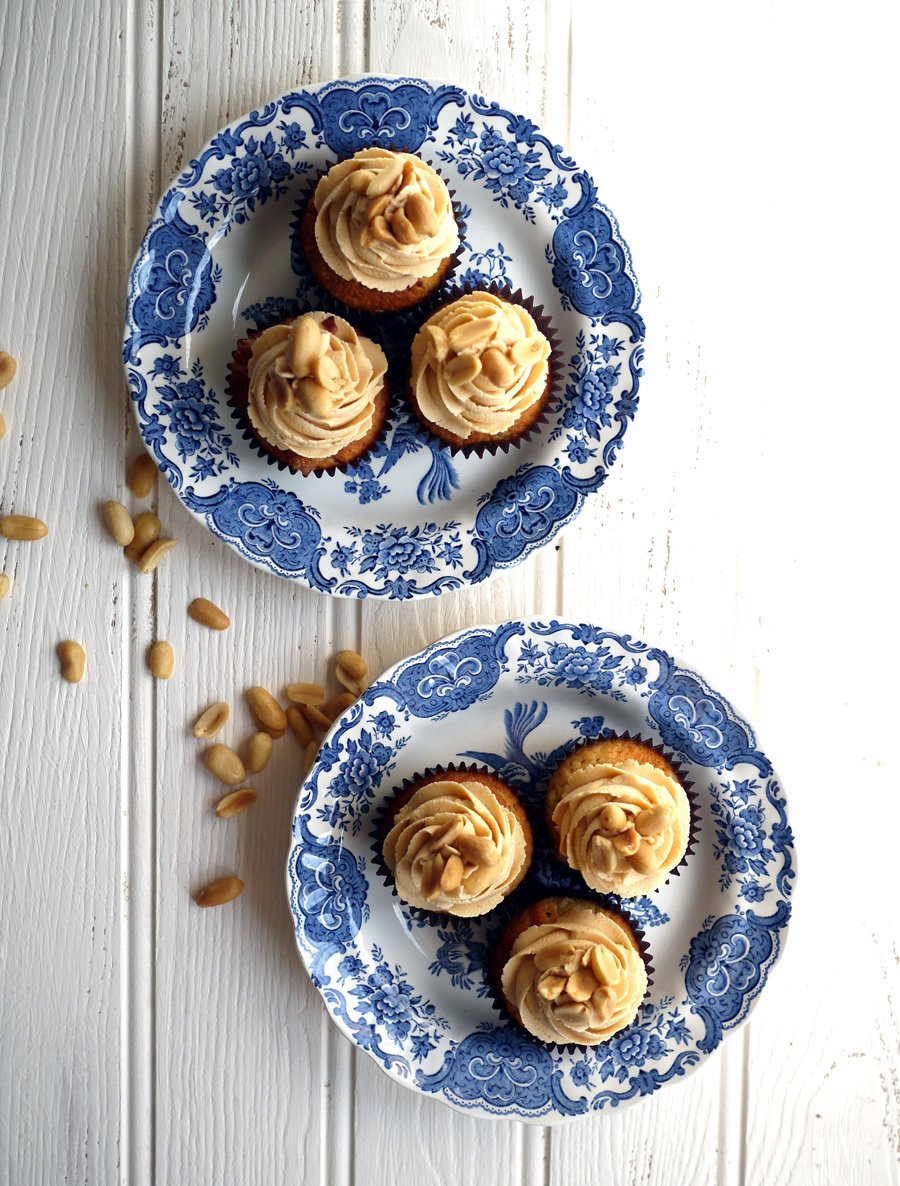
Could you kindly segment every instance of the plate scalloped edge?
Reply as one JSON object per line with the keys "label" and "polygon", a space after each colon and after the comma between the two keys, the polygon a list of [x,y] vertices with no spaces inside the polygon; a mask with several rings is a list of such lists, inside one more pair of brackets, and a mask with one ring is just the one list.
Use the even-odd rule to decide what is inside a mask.
{"label": "plate scalloped edge", "polygon": [[[637,408],[644,333],[630,251],[589,175],[530,120],[455,86],[406,77],[364,76],[288,92],[217,133],[162,195],[134,261],[129,280],[124,347],[126,375],[141,433],[156,462],[188,510],[254,565],[323,592],[352,597],[376,596],[403,600],[433,595],[487,579],[550,542],[605,480]],[[200,358],[190,363],[182,351],[221,311],[222,267],[215,254],[220,244],[302,180],[317,153],[346,154],[372,143],[433,151],[443,167],[478,189],[489,218],[518,217],[546,231],[543,264],[561,312],[578,328],[569,335],[565,393],[547,430],[546,455],[531,455],[483,493],[465,522],[453,517],[455,491],[471,485],[471,472],[402,413],[382,451],[346,477],[345,492],[357,508],[384,495],[387,474],[415,454],[427,466],[410,480],[418,498],[416,523],[386,522],[366,531],[354,526],[350,505],[342,523],[329,522],[315,505],[315,489],[248,465]],[[508,258],[501,240],[468,244],[457,281],[505,283]],[[421,508],[443,504],[451,514],[421,522]]]}
{"label": "plate scalloped edge", "polygon": [[[285,880],[300,954],[335,1023],[395,1080],[464,1111],[547,1124],[643,1098],[692,1069],[748,1016],[784,946],[797,863],[781,785],[748,723],[698,675],[661,649],[592,625],[529,619],[458,631],[391,667],[331,729],[297,799]],[[363,825],[381,793],[390,791],[409,727],[448,720],[490,700],[503,681],[552,697],[554,688],[577,693],[596,706],[630,700],[646,712],[645,729],[692,768],[696,790],[705,790],[705,843],[711,847],[723,909],[706,915],[678,961],[684,995],[645,1002],[636,1024],[593,1050],[546,1047],[497,1017],[463,1033],[455,1032],[416,983],[365,933],[370,921],[370,889],[382,893]],[[506,717],[506,753],[494,757],[528,776],[527,735],[543,720],[536,703]],[[638,924],[651,928],[669,920],[650,899],[639,899],[628,911]],[[431,968],[431,974],[459,972],[459,948],[451,936]]]}

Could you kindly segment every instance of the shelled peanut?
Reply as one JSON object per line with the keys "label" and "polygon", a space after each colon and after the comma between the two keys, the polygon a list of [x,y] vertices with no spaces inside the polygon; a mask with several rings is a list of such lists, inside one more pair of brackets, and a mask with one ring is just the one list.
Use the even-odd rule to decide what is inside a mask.
{"label": "shelled peanut", "polygon": [[129,489],[136,498],[143,500],[150,495],[157,473],[157,466],[151,457],[146,453],[141,453],[133,458],[127,469],[126,482]]}

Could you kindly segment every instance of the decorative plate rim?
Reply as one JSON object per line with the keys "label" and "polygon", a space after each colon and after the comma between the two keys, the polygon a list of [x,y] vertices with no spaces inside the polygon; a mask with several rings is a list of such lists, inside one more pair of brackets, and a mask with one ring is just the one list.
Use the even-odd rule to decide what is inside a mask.
{"label": "decorative plate rim", "polygon": [[[215,133],[170,183],[158,202],[129,272],[123,350],[127,382],[144,442],[186,510],[253,565],[322,592],[351,597],[377,596],[403,600],[435,595],[491,578],[551,541],[607,478],[638,405],[645,333],[630,250],[590,176],[532,121],[459,86],[402,75],[361,74],[289,90]],[[495,232],[518,214],[538,226],[534,253],[520,257],[536,274],[549,266],[553,278],[544,281],[565,320],[565,395],[553,408],[552,422],[503,469],[492,487],[471,486],[467,464],[426,434],[402,407],[382,451],[340,478],[361,504],[391,493],[383,475],[419,455],[431,464],[418,484],[403,481],[396,519],[355,533],[350,510],[320,509],[316,483],[255,464],[197,356],[192,366],[183,346],[207,325],[223,277],[216,245],[312,168],[318,150],[345,152],[398,135],[390,120],[403,123],[410,150],[435,155],[477,195],[476,212]],[[447,283],[498,265],[500,282],[517,287],[492,247],[477,253],[472,239],[459,270]],[[244,309],[241,316],[275,302],[283,309],[297,300],[282,295]],[[443,501],[446,523],[437,517]],[[434,521],[422,517],[433,506]]]}
{"label": "decorative plate rim", "polygon": [[[441,1102],[465,1114],[512,1119],[527,1123],[550,1124],[572,1119],[589,1111],[601,1111],[640,1099],[652,1093],[665,1082],[684,1077],[696,1069],[732,1030],[740,1027],[753,1011],[775,965],[784,954],[792,911],[791,899],[796,885],[797,867],[796,848],[787,813],[787,804],[779,779],[770,762],[758,745],[754,730],[726,698],[715,692],[696,670],[660,648],[642,642],[629,635],[583,623],[574,623],[554,618],[532,616],[488,626],[468,627],[452,632],[392,665],[367,689],[362,698],[336,721],[323,740],[317,762],[302,783],[295,802],[292,820],[292,835],[285,872],[286,890],[299,955],[322,998],[329,1015],[344,1035],[365,1051],[390,1078],[408,1088],[419,1093],[433,1092]],[[772,810],[765,820],[772,842],[772,852],[782,855],[781,868],[769,871],[767,858],[761,869],[760,883],[766,881],[767,887],[760,897],[748,897],[748,902],[764,901],[769,888],[776,888],[779,899],[770,915],[758,915],[750,908],[737,908],[717,918],[714,913],[705,918],[700,931],[691,941],[688,951],[682,959],[686,998],[684,1003],[702,1023],[705,1031],[685,1053],[693,1056],[684,1060],[680,1068],[661,1076],[655,1068],[639,1072],[626,1093],[600,1092],[589,1105],[575,1108],[557,1079],[557,1070],[551,1077],[556,1084],[539,1112],[516,1111],[514,1104],[500,1109],[486,1105],[486,1100],[467,1101],[453,1094],[452,1075],[448,1090],[441,1090],[441,1073],[409,1075],[399,1074],[379,1055],[384,1055],[376,1040],[373,1048],[361,1041],[345,1011],[343,1016],[336,1002],[340,995],[328,981],[322,982],[321,973],[329,954],[317,968],[319,955],[328,947],[308,942],[304,929],[309,916],[301,913],[301,885],[297,873],[298,863],[305,852],[313,852],[313,846],[323,848],[329,829],[314,836],[309,825],[313,820],[310,809],[321,804],[324,792],[315,789],[316,778],[335,764],[341,747],[334,744],[343,736],[349,736],[372,715],[374,704],[386,698],[400,707],[404,701],[404,687],[408,692],[411,668],[420,673],[430,658],[444,663],[448,656],[471,658],[475,653],[483,654],[492,639],[496,646],[495,654],[503,651],[513,638],[527,637],[535,629],[543,638],[562,633],[595,641],[600,648],[605,640],[617,640],[631,656],[638,655],[652,662],[663,660],[658,680],[647,683],[648,708],[656,729],[665,735],[663,741],[682,763],[706,770],[707,776],[720,775],[749,765],[757,769],[762,779],[768,781],[766,792],[768,805]],[[707,949],[716,951],[721,968],[727,968],[729,954],[738,982],[742,976],[750,978],[739,991],[730,985],[716,996],[700,986],[697,978]],[[701,717],[695,714],[690,721],[673,719],[671,707],[678,700],[678,710],[685,712],[692,695],[695,709],[704,706],[710,720],[719,711],[722,739],[710,749],[711,736],[695,736],[691,731],[692,723],[702,732]],[[359,862],[366,898],[355,933],[364,927],[371,884],[381,886],[376,861],[359,857]],[[735,779],[735,789],[742,787],[747,807],[741,822],[744,826],[757,808],[751,805],[750,782]],[[342,854],[342,860],[353,852],[344,846],[346,829],[331,828],[332,847]],[[375,806],[379,793],[388,792],[397,777],[391,775],[392,765],[376,784]],[[461,711],[489,697],[503,676],[499,669],[490,686]],[[718,747],[724,760],[719,766],[697,761],[698,755],[713,754]],[[412,711],[412,717],[423,720],[441,720],[458,708],[439,714]],[[728,992],[738,991],[737,1005],[728,999]],[[668,700],[663,697],[651,708],[652,698],[668,692]],[[679,732],[688,752],[675,745]],[[492,1032],[502,1033],[502,1022],[497,1021]],[[763,955],[754,964],[751,955],[753,950]],[[457,1047],[476,1037],[476,1033],[470,1033]],[[448,1053],[445,1068],[454,1061]],[[644,1027],[644,1016],[634,1028]],[[375,881],[367,882],[363,869]],[[680,1054],[672,1065],[679,1068]],[[548,687],[546,695],[553,696],[553,689]],[[377,1030],[379,1024],[373,1020],[372,1027]],[[761,835],[767,834],[760,822]],[[466,757],[475,758],[476,754],[466,753]],[[726,1002],[724,1013],[719,1002]],[[699,790],[699,783],[695,780],[695,792]],[[765,804],[761,792],[757,797]],[[408,678],[400,684],[405,672]],[[620,909],[626,909],[627,904],[620,904]],[[650,1005],[646,1002],[641,1013]]]}

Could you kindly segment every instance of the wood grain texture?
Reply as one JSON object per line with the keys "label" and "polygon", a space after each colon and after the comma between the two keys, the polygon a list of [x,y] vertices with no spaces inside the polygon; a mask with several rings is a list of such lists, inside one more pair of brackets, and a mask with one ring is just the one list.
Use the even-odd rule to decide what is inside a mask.
{"label": "wood grain texture", "polygon": [[[72,8],[39,1],[26,6],[0,6],[0,235],[0,342],[19,362],[17,378],[0,396],[9,431],[0,445],[0,506],[4,512],[36,514],[50,523],[50,535],[38,544],[0,542],[0,570],[10,574],[13,589],[0,606],[0,864],[0,1180],[21,1183],[113,1181],[117,1170],[119,1066],[118,851],[121,654],[128,630],[119,549],[107,543],[96,503],[119,494],[124,423],[116,319],[94,318],[93,310],[117,308],[126,261],[121,238],[123,141],[116,119],[126,92],[117,49],[123,32],[119,14],[109,7]],[[88,655],[84,682],[74,686],[61,681],[54,646],[67,636],[82,641]]]}
{"label": "wood grain texture", "polygon": [[[0,397],[9,432],[0,445],[0,510],[39,514],[52,528],[42,544],[0,543],[0,568],[13,578],[0,626],[0,1182],[143,1186],[303,1183],[342,1186],[417,1183],[625,1183],[646,1186],[898,1186],[900,1182],[900,947],[889,858],[872,860],[864,901],[846,887],[847,805],[890,844],[900,828],[893,735],[898,647],[889,552],[899,402],[885,344],[893,340],[900,244],[890,144],[896,99],[896,16],[869,0],[852,17],[803,3],[738,10],[711,2],[615,8],[589,0],[317,0],[310,2],[141,0],[73,6],[0,4],[0,346],[19,358],[19,377]],[[330,600],[255,571],[203,531],[164,486],[158,512],[180,545],[153,577],[139,575],[105,537],[98,506],[122,494],[125,460],[140,448],[120,372],[119,332],[126,270],[163,185],[218,127],[296,84],[368,70],[446,78],[535,118],[593,174],[634,250],[648,332],[640,412],[607,485],[555,544],[490,584],[413,605]],[[224,739],[241,746],[253,729],[242,692],[256,682],[279,694],[292,679],[332,678],[328,661],[339,647],[360,648],[374,673],[453,629],[533,613],[590,620],[658,642],[699,670],[753,720],[785,783],[800,844],[801,883],[788,950],[749,1025],[688,1080],[631,1109],[549,1130],[475,1120],[397,1087],[335,1030],[297,958],[283,891],[283,866],[302,753],[292,735],[277,742],[253,809],[227,822],[211,811],[223,788],[206,772],[188,728],[199,710],[220,697],[233,705]],[[221,910],[197,910],[189,895],[207,880],[235,871],[246,892]],[[84,642],[89,670],[80,686],[60,681],[53,647],[64,636]],[[231,630],[213,634],[186,617],[193,596],[209,596],[232,615]],[[156,637],[173,643],[177,669],[166,684],[148,676],[145,651]]]}
{"label": "wood grain texture", "polygon": [[[242,693],[256,683],[280,696],[289,681],[325,678],[329,656],[345,645],[357,646],[356,609],[254,572],[191,520],[167,490],[162,505],[183,546],[159,572],[158,633],[172,642],[180,659],[175,678],[158,691],[157,821],[158,915],[157,1004],[157,1183],[340,1182],[341,1127],[347,1088],[345,1042],[332,1029],[296,955],[290,919],[284,905],[284,870],[294,797],[302,777],[302,748],[290,733],[278,742],[265,772],[247,780],[260,792],[256,806],[233,821],[216,820],[211,807],[223,790],[200,764],[200,747],[185,734],[197,711],[220,697],[232,703],[232,716],[222,736],[240,749],[253,730]],[[202,11],[166,3],[162,104],[162,177],[167,177],[218,127],[275,94],[339,70],[339,61],[322,57],[322,47],[337,47],[338,5],[272,6],[262,2]],[[187,893],[207,880],[233,871],[246,882],[243,896],[217,911],[198,911]],[[231,614],[233,626],[221,635],[203,629],[185,615],[194,596],[208,596]]]}

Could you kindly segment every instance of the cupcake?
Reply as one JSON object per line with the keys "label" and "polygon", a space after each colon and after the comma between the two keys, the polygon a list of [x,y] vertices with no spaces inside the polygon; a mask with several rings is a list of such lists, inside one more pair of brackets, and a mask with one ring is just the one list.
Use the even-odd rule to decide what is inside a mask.
{"label": "cupcake", "polygon": [[386,381],[387,359],[378,344],[360,335],[343,318],[321,311],[307,313],[290,321],[280,323],[239,342],[231,366],[229,386],[230,401],[246,418],[251,434],[266,453],[304,474],[346,465],[361,458],[381,435],[387,420],[389,397]]}
{"label": "cupcake", "polygon": [[558,855],[583,877],[590,889],[627,897],[640,896],[658,888],[685,855],[690,829],[690,806],[684,789],[672,765],[649,745],[622,737],[605,739],[583,745],[561,763],[550,780],[546,801],[546,822]]}
{"label": "cupcake", "polygon": [[475,917],[491,911],[520,884],[530,864],[533,847],[531,830],[524,809],[513,791],[504,782],[484,771],[450,770],[437,772],[414,782],[391,804],[382,848],[385,862],[393,876],[399,897],[410,905],[430,911],[464,917]]}
{"label": "cupcake", "polygon": [[304,212],[301,228],[301,241],[314,276],[334,297],[350,306],[371,312],[399,311],[410,308],[434,290],[448,272],[461,242],[448,188],[433,168],[416,156],[372,146],[335,165],[320,179]]}
{"label": "cupcake", "polygon": [[618,913],[581,900],[561,897],[542,900],[515,918],[499,940],[496,965],[502,998],[516,1023],[543,1042],[594,1046],[608,1039],[634,1021],[648,985],[647,973],[638,943],[627,921]]}
{"label": "cupcake", "polygon": [[448,444],[460,446],[514,441],[536,423],[550,394],[550,344],[526,307],[486,291],[474,291],[438,309],[422,326],[413,342],[408,397],[419,419],[430,432]]}

